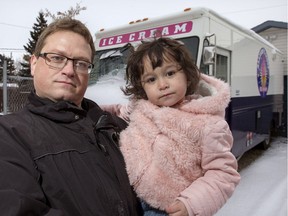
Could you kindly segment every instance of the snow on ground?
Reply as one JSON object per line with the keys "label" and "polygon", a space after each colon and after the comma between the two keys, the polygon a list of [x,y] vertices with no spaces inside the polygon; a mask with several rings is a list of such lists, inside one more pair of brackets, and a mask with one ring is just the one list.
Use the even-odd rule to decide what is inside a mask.
{"label": "snow on ground", "polygon": [[216,216],[287,216],[287,138],[279,137],[272,142],[271,147],[267,150],[254,162],[249,166],[240,171],[241,176],[241,180],[234,193],[222,209],[217,212]]}
{"label": "snow on ground", "polygon": [[[270,148],[263,153],[259,158],[247,167],[240,171],[241,176],[241,180],[234,193],[225,205],[217,212],[216,216],[287,216],[287,138],[280,137],[273,141]],[[124,71],[120,71],[111,76],[111,74],[104,76],[94,85],[89,86],[85,95],[85,97],[93,100],[99,104],[106,104],[125,103],[127,101],[119,87],[125,85],[125,81],[123,81]]]}
{"label": "snow on ground", "polygon": [[126,72],[123,70],[116,71],[115,69],[115,71],[101,77],[99,81],[98,80],[96,84],[89,85],[85,94],[85,97],[94,100],[97,104],[101,105],[102,104],[112,104],[123,103],[127,102],[127,98],[124,95],[120,88],[120,87],[125,86],[124,73]]}

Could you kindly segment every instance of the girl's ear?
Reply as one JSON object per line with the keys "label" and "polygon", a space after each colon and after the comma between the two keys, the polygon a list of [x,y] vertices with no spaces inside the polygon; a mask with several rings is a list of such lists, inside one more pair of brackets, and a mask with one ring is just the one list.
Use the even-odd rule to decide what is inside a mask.
{"label": "girl's ear", "polygon": [[187,86],[186,95],[192,94],[191,90],[191,86],[192,82],[191,80],[187,80]]}
{"label": "girl's ear", "polygon": [[189,87],[191,85],[192,81],[191,80],[187,80],[187,87]]}

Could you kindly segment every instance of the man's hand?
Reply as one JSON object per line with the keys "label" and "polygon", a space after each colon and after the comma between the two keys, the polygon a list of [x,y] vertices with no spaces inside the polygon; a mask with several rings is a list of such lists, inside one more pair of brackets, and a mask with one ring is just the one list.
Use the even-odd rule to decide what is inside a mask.
{"label": "man's hand", "polygon": [[168,216],[188,216],[188,212],[185,206],[182,202],[177,200],[164,210],[170,215]]}

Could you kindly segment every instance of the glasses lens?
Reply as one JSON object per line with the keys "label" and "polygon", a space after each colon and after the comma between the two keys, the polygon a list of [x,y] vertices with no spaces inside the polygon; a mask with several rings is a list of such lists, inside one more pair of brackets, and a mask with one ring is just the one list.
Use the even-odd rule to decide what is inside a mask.
{"label": "glasses lens", "polygon": [[74,65],[76,72],[83,73],[90,73],[92,68],[93,68],[93,64],[90,63],[82,60],[74,60]]}
{"label": "glasses lens", "polygon": [[55,68],[62,69],[65,65],[67,61],[67,58],[64,56],[56,54],[51,53],[47,53],[46,56],[46,64]]}

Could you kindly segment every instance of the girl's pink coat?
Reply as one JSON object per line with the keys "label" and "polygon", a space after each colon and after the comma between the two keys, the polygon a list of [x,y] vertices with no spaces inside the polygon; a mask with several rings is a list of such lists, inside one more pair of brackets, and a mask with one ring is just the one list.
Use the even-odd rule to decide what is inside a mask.
{"label": "girl's pink coat", "polygon": [[[190,215],[210,216],[217,212],[232,194],[240,179],[237,169],[237,162],[231,151],[233,140],[229,127],[224,118],[225,110],[230,100],[230,90],[227,84],[217,79],[202,74],[201,80],[197,94],[187,97],[187,101],[179,105],[178,109],[167,107],[158,107],[145,100],[140,100],[130,105],[129,115],[130,123],[128,128],[120,134],[121,150],[125,159],[130,182],[133,186],[138,196],[154,207],[164,209],[177,199],[184,203]],[[122,111],[127,112],[122,106]],[[114,111],[119,108],[113,107]]]}

